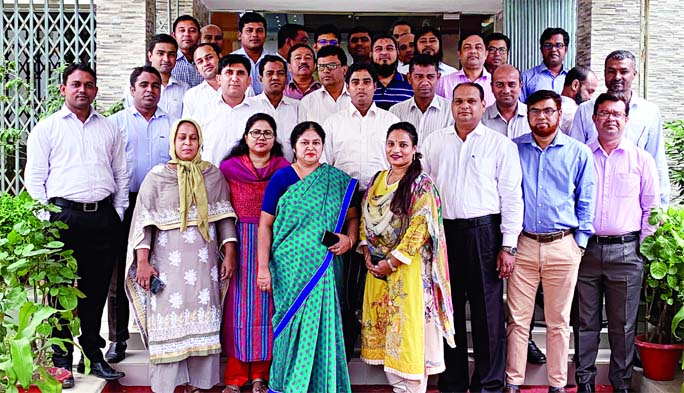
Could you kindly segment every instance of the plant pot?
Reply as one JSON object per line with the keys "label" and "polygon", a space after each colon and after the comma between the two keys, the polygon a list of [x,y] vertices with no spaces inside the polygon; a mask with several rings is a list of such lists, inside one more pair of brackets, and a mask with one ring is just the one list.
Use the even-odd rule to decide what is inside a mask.
{"label": "plant pot", "polygon": [[635,339],[635,344],[639,351],[643,368],[644,374],[647,378],[658,381],[669,381],[674,379],[676,371],[678,367],[678,362],[682,357],[682,353],[684,345],[680,344],[659,344],[643,341],[645,335],[638,335]]}
{"label": "plant pot", "polygon": [[[61,383],[68,378],[72,376],[71,372],[63,368],[54,367],[46,368],[47,372],[51,375],[57,379],[57,381]],[[36,385],[31,385],[28,390],[24,389],[19,385],[18,388],[19,393],[41,393],[40,389]]]}

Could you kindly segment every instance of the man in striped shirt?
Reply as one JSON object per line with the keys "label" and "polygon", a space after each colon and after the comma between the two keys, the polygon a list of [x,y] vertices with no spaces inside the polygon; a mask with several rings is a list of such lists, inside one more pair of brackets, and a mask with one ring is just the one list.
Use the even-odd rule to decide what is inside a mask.
{"label": "man in striped shirt", "polygon": [[375,93],[373,98],[377,106],[383,109],[387,110],[396,103],[404,101],[413,96],[413,90],[411,86],[404,76],[397,71],[398,60],[397,43],[395,39],[389,34],[380,34],[374,38],[371,47],[372,62],[378,74],[379,79],[376,85]]}

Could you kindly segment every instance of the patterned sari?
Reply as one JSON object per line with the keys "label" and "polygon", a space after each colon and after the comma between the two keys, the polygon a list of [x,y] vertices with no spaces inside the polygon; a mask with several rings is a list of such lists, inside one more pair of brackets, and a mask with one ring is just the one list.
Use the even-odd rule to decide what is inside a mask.
{"label": "patterned sari", "polygon": [[360,240],[366,243],[371,254],[383,258],[391,255],[403,263],[383,280],[368,274],[366,282],[363,307],[361,359],[367,364],[384,365],[384,371],[409,380],[420,380],[429,375],[440,373],[445,369],[442,337],[446,339],[450,346],[454,346],[453,310],[447,262],[446,247],[441,212],[441,204],[437,190],[429,176],[423,173],[413,183],[410,210],[408,216],[396,216],[389,208],[398,184],[386,185],[387,171],[382,171],[373,180],[364,198],[362,209]]}
{"label": "patterned sari", "polygon": [[325,230],[340,232],[347,208],[343,205],[350,202],[356,182],[343,172],[328,165],[323,165],[314,172],[291,186],[279,200],[273,227],[272,257],[270,267],[272,276],[275,311],[273,319],[274,333],[273,357],[269,385],[269,392],[303,393],[307,392],[326,393],[346,393],[351,392],[344,347],[339,299],[336,287],[335,266],[343,263],[339,257],[334,257],[320,241]]}

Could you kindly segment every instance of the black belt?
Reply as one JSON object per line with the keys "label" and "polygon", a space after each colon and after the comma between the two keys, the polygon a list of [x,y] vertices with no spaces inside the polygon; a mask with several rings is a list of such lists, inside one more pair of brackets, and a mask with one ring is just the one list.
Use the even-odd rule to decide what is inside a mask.
{"label": "black belt", "polygon": [[444,223],[451,228],[458,229],[462,229],[475,227],[479,226],[492,224],[496,224],[500,223],[501,219],[500,214],[492,214],[490,215],[483,216],[467,219],[443,219]]}
{"label": "black belt", "polygon": [[631,242],[635,241],[639,238],[640,232],[632,232],[624,235],[608,236],[592,236],[589,241],[590,243],[605,244],[622,244]]}
{"label": "black belt", "polygon": [[557,232],[542,234],[537,234],[524,231],[523,230],[522,234],[527,237],[535,240],[541,243],[547,243],[562,239],[563,238],[572,234],[574,230],[570,229],[562,230]]}
{"label": "black belt", "polygon": [[75,210],[92,213],[97,212],[103,208],[108,207],[112,205],[112,198],[113,197],[109,196],[100,201],[88,203],[76,202],[65,199],[59,197],[51,198],[50,202],[60,207]]}

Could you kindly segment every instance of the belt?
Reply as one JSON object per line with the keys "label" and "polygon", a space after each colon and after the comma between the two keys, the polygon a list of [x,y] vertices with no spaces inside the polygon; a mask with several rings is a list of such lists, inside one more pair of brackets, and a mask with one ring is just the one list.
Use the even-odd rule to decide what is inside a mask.
{"label": "belt", "polygon": [[632,232],[624,235],[608,236],[592,236],[589,241],[590,243],[605,244],[622,244],[631,242],[636,241],[639,237],[640,232]]}
{"label": "belt", "polygon": [[50,202],[58,206],[69,209],[92,213],[97,212],[101,209],[112,205],[112,198],[113,197],[109,196],[100,201],[88,203],[75,202],[70,200],[58,197],[52,198],[51,197]]}
{"label": "belt", "polygon": [[492,214],[490,215],[483,216],[467,219],[447,219],[443,220],[445,224],[449,226],[450,228],[459,229],[469,228],[496,223],[496,224],[500,223],[501,219],[500,214]]}
{"label": "belt", "polygon": [[522,234],[527,237],[535,240],[541,243],[547,243],[559,240],[573,233],[573,229],[568,229],[566,230],[562,230],[557,232],[542,234],[537,234],[524,231],[523,230]]}

